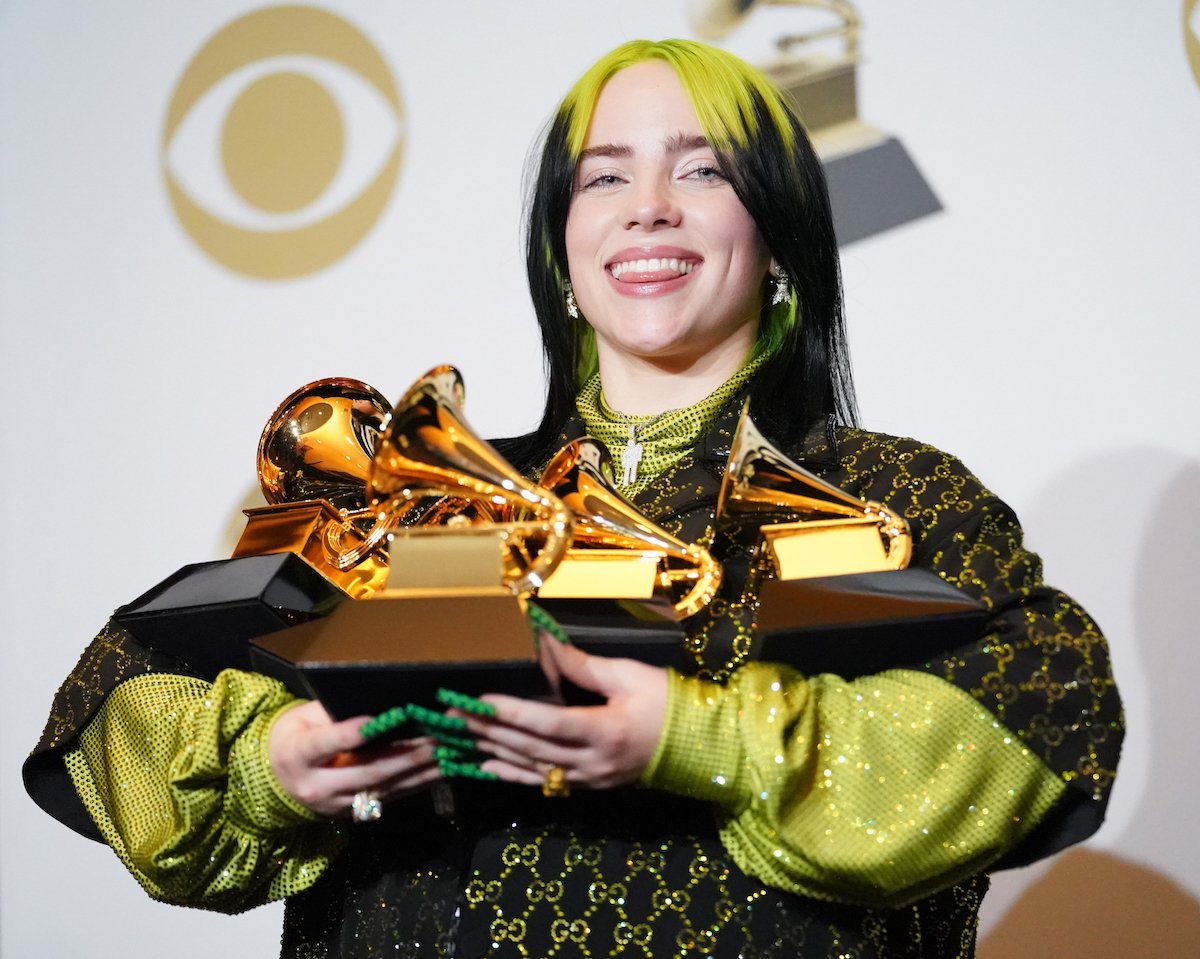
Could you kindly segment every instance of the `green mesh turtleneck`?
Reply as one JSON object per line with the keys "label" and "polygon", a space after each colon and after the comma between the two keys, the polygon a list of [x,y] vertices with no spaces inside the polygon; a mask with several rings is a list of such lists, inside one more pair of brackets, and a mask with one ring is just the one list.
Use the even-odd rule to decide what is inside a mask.
{"label": "green mesh turtleneck", "polygon": [[768,357],[766,353],[756,352],[750,356],[732,376],[701,400],[689,406],[654,415],[625,416],[613,410],[605,400],[599,373],[594,374],[581,389],[576,399],[576,407],[590,434],[604,443],[619,465],[628,445],[630,424],[639,428],[636,439],[644,447],[635,480],[627,485],[617,483],[621,491],[627,498],[638,494],[669,466],[689,451],[712,426],[721,410],[752,378]]}

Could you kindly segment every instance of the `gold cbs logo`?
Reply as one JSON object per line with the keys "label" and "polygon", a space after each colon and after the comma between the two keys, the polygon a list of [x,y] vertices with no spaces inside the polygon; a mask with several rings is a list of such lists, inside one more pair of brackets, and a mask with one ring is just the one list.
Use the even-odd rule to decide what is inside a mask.
{"label": "gold cbs logo", "polygon": [[1183,22],[1185,45],[1189,63],[1196,82],[1200,85],[1200,0],[1185,0],[1183,11]]}
{"label": "gold cbs logo", "polygon": [[315,7],[289,5],[258,9],[227,24],[196,53],[178,81],[167,110],[161,144],[164,179],[174,212],[193,241],[216,261],[244,275],[272,279],[294,277],[317,271],[345,255],[362,239],[380,215],[392,193],[400,167],[404,135],[403,108],[397,85],[379,51],[349,22]]}

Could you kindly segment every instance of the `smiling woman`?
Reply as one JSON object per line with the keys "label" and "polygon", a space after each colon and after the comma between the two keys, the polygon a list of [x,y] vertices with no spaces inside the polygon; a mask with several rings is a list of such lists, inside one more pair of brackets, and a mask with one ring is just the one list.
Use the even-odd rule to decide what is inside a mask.
{"label": "smiling woman", "polygon": [[649,61],[622,70],[607,83],[597,101],[578,166],[565,237],[570,276],[578,306],[595,335],[606,399],[627,414],[650,414],[700,401],[738,369],[756,341],[770,258],[755,223],[728,182],[677,75],[666,63]]}
{"label": "smiling woman", "polygon": [[[333,722],[317,702],[300,703],[269,677],[226,669],[211,683],[110,624],[61,691],[55,717],[26,772],[42,803],[108,843],[154,897],[230,912],[287,897],[284,956],[747,956],[970,957],[989,869],[1032,861],[1087,837],[1102,821],[1124,728],[1103,637],[1079,605],[1046,585],[1013,513],[954,458],[920,443],[854,427],[836,249],[821,168],[784,96],[741,60],[699,43],[636,41],[602,58],[567,95],[547,134],[531,206],[527,265],[551,380],[538,430],[495,445],[531,476],[565,443],[590,432],[625,463],[623,490],[646,516],[686,543],[703,543],[724,568],[716,597],[686,618],[682,670],[596,657],[550,640],[557,626],[542,618],[544,658],[562,675],[595,694],[596,706],[563,706],[494,692],[479,699],[444,692],[448,714],[410,710],[425,735],[382,747],[366,740],[387,719]],[[913,563],[983,603],[987,624],[957,647],[920,657],[895,635],[896,667],[858,677],[814,674],[751,658],[761,588],[777,571],[756,545],[757,521],[717,523],[717,492],[739,413],[749,397],[759,426],[783,453],[837,488],[910,523]],[[445,780],[454,780],[453,813],[447,813]]]}

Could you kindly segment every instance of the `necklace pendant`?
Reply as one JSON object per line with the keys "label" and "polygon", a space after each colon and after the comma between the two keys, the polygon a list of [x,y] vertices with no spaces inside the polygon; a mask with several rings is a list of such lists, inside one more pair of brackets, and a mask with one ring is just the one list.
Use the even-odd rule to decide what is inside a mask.
{"label": "necklace pendant", "polygon": [[631,438],[622,455],[623,476],[621,485],[629,486],[636,480],[637,470],[642,457],[642,444]]}

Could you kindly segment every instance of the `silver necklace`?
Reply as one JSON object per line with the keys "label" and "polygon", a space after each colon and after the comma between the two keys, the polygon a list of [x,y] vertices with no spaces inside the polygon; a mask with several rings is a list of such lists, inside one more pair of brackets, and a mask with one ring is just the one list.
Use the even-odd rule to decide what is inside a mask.
{"label": "silver necklace", "polygon": [[672,408],[662,412],[641,423],[635,423],[622,413],[615,413],[628,428],[628,435],[627,444],[622,456],[623,477],[620,485],[625,486],[632,485],[636,480],[638,468],[642,458],[643,444],[637,440],[638,430],[645,430],[669,414],[678,411]]}

